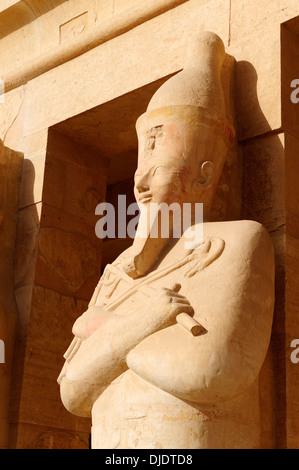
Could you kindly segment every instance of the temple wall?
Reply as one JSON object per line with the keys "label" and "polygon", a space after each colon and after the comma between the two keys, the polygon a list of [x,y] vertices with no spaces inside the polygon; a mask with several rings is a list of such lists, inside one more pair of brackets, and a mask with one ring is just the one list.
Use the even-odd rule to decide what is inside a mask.
{"label": "temple wall", "polygon": [[10,448],[88,448],[90,421],[72,416],[63,408],[56,380],[63,362],[62,356],[71,340],[71,327],[75,319],[84,311],[100,275],[102,261],[109,262],[128,242],[103,242],[96,238],[94,207],[107,198],[112,201],[121,193],[130,193],[136,158],[135,120],[145,109],[149,98],[163,81],[183,68],[187,41],[194,30],[212,30],[222,38],[228,54],[227,67],[231,70],[230,96],[237,134],[237,141],[225,167],[213,210],[213,220],[252,219],[265,224],[274,242],[276,261],[276,303],[271,344],[260,376],[261,442],[263,448],[299,448],[299,402],[298,395],[299,365],[290,361],[290,341],[299,337],[297,258],[299,249],[297,162],[295,158],[299,145],[299,106],[290,101],[290,81],[298,77],[299,31],[299,9],[297,0],[253,0],[249,2],[237,0],[160,0],[153,2],[138,0],[39,0],[17,1],[5,0],[0,8],[0,47],[3,52],[0,73],[5,88],[4,103],[0,103],[0,137],[7,148],[24,156],[19,194],[18,233],[15,251],[14,289],[19,312],[19,323],[16,335],[6,341],[16,342],[10,410]]}

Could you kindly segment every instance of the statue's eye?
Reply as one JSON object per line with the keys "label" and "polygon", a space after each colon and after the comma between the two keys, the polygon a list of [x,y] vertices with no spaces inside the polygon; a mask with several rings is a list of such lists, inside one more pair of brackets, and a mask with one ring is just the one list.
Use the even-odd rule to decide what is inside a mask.
{"label": "statue's eye", "polygon": [[166,173],[170,173],[173,171],[171,170],[170,169],[166,167],[161,165],[162,166],[158,166],[153,170],[152,175],[153,176],[164,175]]}
{"label": "statue's eye", "polygon": [[152,176],[161,174],[165,173],[166,168],[163,166],[157,166],[153,171]]}

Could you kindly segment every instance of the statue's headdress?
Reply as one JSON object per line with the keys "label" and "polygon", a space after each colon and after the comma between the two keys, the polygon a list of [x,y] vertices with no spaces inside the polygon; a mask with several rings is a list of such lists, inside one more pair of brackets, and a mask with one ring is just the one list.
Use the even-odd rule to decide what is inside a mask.
{"label": "statue's headdress", "polygon": [[150,101],[146,112],[141,116],[137,122],[137,128],[141,126],[143,121],[157,117],[156,121],[158,122],[158,116],[159,112],[168,116],[172,114],[176,115],[180,114],[184,114],[186,119],[193,123],[197,122],[206,127],[215,128],[215,133],[223,136],[228,146],[232,143],[235,134],[231,118],[227,116],[226,107],[223,88],[221,80],[221,72],[225,57],[225,50],[223,42],[215,33],[209,32],[202,32],[194,36],[190,42],[186,63],[184,69],[168,80],[158,89]]}

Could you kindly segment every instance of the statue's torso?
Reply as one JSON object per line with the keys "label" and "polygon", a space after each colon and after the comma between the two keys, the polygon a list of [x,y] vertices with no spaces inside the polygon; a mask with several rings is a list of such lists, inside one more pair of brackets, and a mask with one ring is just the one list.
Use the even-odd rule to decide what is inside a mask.
{"label": "statue's torso", "polygon": [[[258,447],[258,412],[257,381],[253,379],[234,388],[234,378],[225,373],[226,367],[240,367],[239,363],[234,366],[227,357],[230,348],[242,349],[245,337],[250,348],[250,340],[246,335],[253,323],[250,318],[243,318],[242,307],[235,307],[246,295],[246,277],[250,276],[250,247],[242,250],[247,243],[248,229],[241,221],[221,224],[209,224],[205,227],[204,244],[192,255],[177,244],[154,270],[142,279],[129,282],[132,293],[130,297],[124,280],[113,283],[113,273],[107,285],[103,286],[99,302],[103,302],[103,295],[109,286],[111,295],[107,300],[119,314],[126,314],[137,308],[141,311],[149,300],[139,287],[148,284],[152,288],[165,287],[169,288],[176,282],[181,284],[180,293],[188,299],[195,312],[194,318],[203,325],[205,332],[194,340],[187,331],[177,324],[161,330],[145,338],[129,355],[127,361],[129,369],[114,381],[95,402],[92,410],[93,428],[93,448],[200,448],[225,447],[225,436],[228,432],[232,435],[228,442],[236,442],[236,447]],[[190,389],[188,398],[180,398],[180,385],[197,370],[196,366],[198,359],[206,369],[199,390]],[[170,393],[169,372],[170,368],[174,393]],[[202,403],[198,398],[198,392],[202,397]],[[134,290],[138,283],[139,289]],[[117,299],[123,299],[119,304]]]}

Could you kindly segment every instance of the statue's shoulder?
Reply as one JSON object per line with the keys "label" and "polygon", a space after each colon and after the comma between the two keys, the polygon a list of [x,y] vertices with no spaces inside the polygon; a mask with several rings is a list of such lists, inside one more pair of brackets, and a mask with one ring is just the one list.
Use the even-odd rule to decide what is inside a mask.
{"label": "statue's shoulder", "polygon": [[204,238],[213,237],[217,237],[221,238],[225,241],[229,242],[233,242],[239,245],[245,245],[249,243],[253,243],[255,241],[264,241],[271,245],[272,245],[271,238],[268,231],[261,223],[251,220],[235,220],[237,221],[213,222],[209,222],[204,224]]}
{"label": "statue's shoulder", "polygon": [[253,258],[257,258],[265,260],[267,259],[272,263],[274,252],[272,240],[269,233],[265,227],[258,222],[250,220],[239,220],[235,221],[216,222],[204,223],[204,239],[219,240],[219,239],[223,241],[225,247],[224,251],[231,256],[236,257],[245,261]]}

